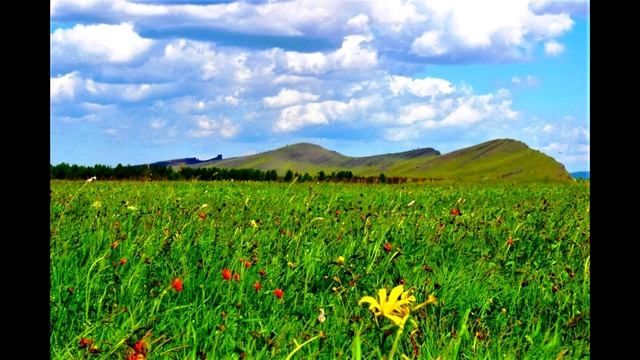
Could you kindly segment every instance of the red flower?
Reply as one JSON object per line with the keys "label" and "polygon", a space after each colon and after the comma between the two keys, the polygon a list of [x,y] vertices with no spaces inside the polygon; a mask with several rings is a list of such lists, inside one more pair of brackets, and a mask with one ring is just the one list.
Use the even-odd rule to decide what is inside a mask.
{"label": "red flower", "polygon": [[225,268],[225,269],[222,270],[222,276],[224,280],[228,280],[227,281],[231,279],[232,275],[230,270]]}
{"label": "red flower", "polygon": [[81,338],[79,342],[79,346],[80,348],[84,348],[87,347],[93,343],[94,342],[90,339],[86,338]]}
{"label": "red flower", "polygon": [[206,213],[202,212],[200,212],[199,215],[199,219],[201,220],[205,220],[206,218]]}
{"label": "red flower", "polygon": [[121,258],[120,261],[120,265],[124,265],[126,264],[128,260],[125,258]]}
{"label": "red flower", "polygon": [[252,265],[253,264],[249,261],[245,261],[244,264],[245,268],[250,268]]}
{"label": "red flower", "polygon": [[253,286],[256,292],[259,292],[261,289],[261,285],[259,281],[256,281]]}
{"label": "red flower", "polygon": [[510,237],[509,237],[506,242],[506,243],[508,246],[512,246],[514,242],[512,238]]}
{"label": "red flower", "polygon": [[135,343],[134,348],[134,349],[136,352],[137,353],[145,355],[147,352],[147,343],[143,340],[142,339]]}
{"label": "red flower", "polygon": [[340,210],[336,210],[335,213],[336,216],[338,216],[342,213],[341,212]]}
{"label": "red flower", "polygon": [[276,289],[275,289],[273,293],[276,297],[280,299],[282,298],[284,294],[283,290],[282,290],[278,288]]}
{"label": "red flower", "polygon": [[383,247],[386,252],[390,252],[392,249],[392,244],[388,242],[384,244]]}
{"label": "red flower", "polygon": [[266,270],[264,269],[260,269],[258,272],[260,276],[264,277],[266,274]]}
{"label": "red flower", "polygon": [[233,279],[236,281],[240,281],[240,275],[238,273],[234,273],[233,275]]}
{"label": "red flower", "polygon": [[172,280],[172,285],[175,290],[175,291],[180,292],[183,290],[183,282],[180,278],[176,278]]}
{"label": "red flower", "polygon": [[145,360],[146,358],[144,354],[140,353],[133,353],[135,354],[131,354],[125,359],[130,360]]}
{"label": "red flower", "polygon": [[457,216],[461,215],[461,211],[459,209],[455,208],[453,208],[450,213],[453,216]]}

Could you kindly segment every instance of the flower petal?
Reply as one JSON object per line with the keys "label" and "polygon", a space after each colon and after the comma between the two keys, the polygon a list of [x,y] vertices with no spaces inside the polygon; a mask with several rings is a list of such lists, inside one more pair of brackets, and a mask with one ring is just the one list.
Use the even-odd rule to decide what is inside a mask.
{"label": "flower petal", "polygon": [[358,305],[362,305],[364,303],[368,303],[372,305],[376,305],[379,307],[378,301],[374,298],[370,296],[365,296],[359,300]]}

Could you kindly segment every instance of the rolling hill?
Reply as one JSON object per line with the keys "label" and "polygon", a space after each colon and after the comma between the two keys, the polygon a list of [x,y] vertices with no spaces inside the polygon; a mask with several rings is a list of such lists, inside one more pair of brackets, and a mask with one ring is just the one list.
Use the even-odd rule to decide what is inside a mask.
{"label": "rolling hill", "polygon": [[378,176],[381,172],[388,176],[397,176],[430,179],[436,181],[464,181],[477,182],[494,181],[537,182],[571,182],[572,178],[562,165],[551,157],[530,148],[522,142],[510,139],[497,139],[442,155],[439,151],[431,148],[424,148],[404,152],[362,157],[350,157],[314,144],[304,143],[290,145],[277,149],[252,155],[212,161],[205,161],[190,165],[194,167],[247,168],[259,169],[264,171],[274,169],[281,175],[289,169],[301,173],[307,172],[313,175],[322,170],[326,173],[348,169],[358,176]]}

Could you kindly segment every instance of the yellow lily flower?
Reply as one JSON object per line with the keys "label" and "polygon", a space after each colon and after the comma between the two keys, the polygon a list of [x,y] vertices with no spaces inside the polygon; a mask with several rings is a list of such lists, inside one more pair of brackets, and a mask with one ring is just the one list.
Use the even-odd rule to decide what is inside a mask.
{"label": "yellow lily flower", "polygon": [[378,300],[370,296],[365,296],[359,301],[359,305],[366,303],[370,304],[368,309],[372,311],[375,317],[384,316],[403,329],[403,327],[410,314],[410,309],[408,305],[416,300],[412,294],[413,288],[405,292],[402,284],[392,289],[392,290],[387,298],[387,290],[384,288],[378,290]]}

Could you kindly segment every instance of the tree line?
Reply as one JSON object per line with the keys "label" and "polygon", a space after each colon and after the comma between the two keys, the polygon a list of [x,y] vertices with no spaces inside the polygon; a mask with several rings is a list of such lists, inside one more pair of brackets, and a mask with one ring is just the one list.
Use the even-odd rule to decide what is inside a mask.
{"label": "tree line", "polygon": [[313,176],[307,172],[301,173],[288,170],[283,176],[279,176],[276,170],[263,171],[256,169],[231,169],[211,167],[207,168],[199,168],[183,167],[176,169],[170,166],[144,165],[125,165],[119,164],[114,167],[99,164],[94,166],[70,165],[64,162],[57,165],[50,165],[50,178],[62,180],[85,180],[95,176],[99,180],[201,180],[205,181],[224,180],[255,181],[268,181],[297,182],[306,182],[310,181],[323,182],[377,183],[404,183],[422,179],[411,179],[404,177],[388,177],[382,173],[378,176],[357,176],[348,170],[334,171],[330,173],[320,171]]}

